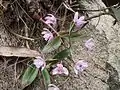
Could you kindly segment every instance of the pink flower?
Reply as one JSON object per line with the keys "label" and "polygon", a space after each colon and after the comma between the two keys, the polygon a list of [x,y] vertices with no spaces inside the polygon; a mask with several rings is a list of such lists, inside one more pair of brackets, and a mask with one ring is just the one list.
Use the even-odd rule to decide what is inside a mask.
{"label": "pink flower", "polygon": [[77,17],[80,16],[78,14],[80,13],[76,12],[75,11],[74,19],[73,20],[76,26],[76,27],[80,28],[86,23],[88,22],[83,20],[86,18],[83,16],[79,17],[81,18]]}
{"label": "pink flower", "polygon": [[38,58],[37,56],[33,63],[39,70],[40,67],[42,71],[45,67],[46,65],[46,64],[44,60],[44,59],[39,56]]}
{"label": "pink flower", "polygon": [[47,41],[51,41],[54,37],[52,33],[46,28],[44,28],[42,29],[46,31],[44,31],[40,34],[43,34],[43,38]]}
{"label": "pink flower", "polygon": [[58,66],[52,70],[52,73],[53,75],[62,74],[68,75],[69,73],[67,68],[65,68],[61,63],[56,65]]}
{"label": "pink flower", "polygon": [[49,84],[48,86],[48,90],[60,90],[57,86],[53,84]]}
{"label": "pink flower", "polygon": [[57,23],[57,21],[55,17],[53,17],[55,16],[51,14],[47,14],[49,15],[45,17],[45,22],[46,24],[53,25],[53,27],[55,27]]}
{"label": "pink flower", "polygon": [[80,74],[78,73],[81,72],[85,70],[88,66],[88,63],[86,61],[82,60],[81,60],[77,62],[74,67],[74,70],[76,74]]}
{"label": "pink flower", "polygon": [[87,49],[91,51],[91,49],[92,51],[95,46],[94,41],[94,40],[95,39],[91,38],[89,39],[85,42],[85,46]]}

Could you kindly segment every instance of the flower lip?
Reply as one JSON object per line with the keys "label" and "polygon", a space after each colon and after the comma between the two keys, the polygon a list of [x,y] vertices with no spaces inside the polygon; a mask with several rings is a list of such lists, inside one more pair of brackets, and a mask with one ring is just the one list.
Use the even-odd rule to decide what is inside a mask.
{"label": "flower lip", "polygon": [[50,41],[54,38],[53,33],[50,32],[47,28],[43,28],[44,31],[40,34],[43,34],[43,38],[47,41]]}
{"label": "flower lip", "polygon": [[40,57],[36,57],[36,60],[35,58],[33,64],[39,69],[40,67],[42,71],[43,70],[45,68],[46,64],[43,58],[39,56]]}
{"label": "flower lip", "polygon": [[74,67],[74,70],[77,75],[79,72],[82,72],[88,67],[88,63],[84,60],[80,60],[77,62],[76,63]]}
{"label": "flower lip", "polygon": [[57,64],[57,67],[52,70],[52,75],[58,75],[56,74],[60,75],[63,74],[68,75],[69,73],[68,69],[65,67],[60,63],[61,64]]}

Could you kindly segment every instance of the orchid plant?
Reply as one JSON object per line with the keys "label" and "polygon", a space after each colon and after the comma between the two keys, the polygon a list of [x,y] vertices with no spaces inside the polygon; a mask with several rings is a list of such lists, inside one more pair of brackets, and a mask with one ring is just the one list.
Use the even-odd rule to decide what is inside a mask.
{"label": "orchid plant", "polygon": [[[35,57],[34,61],[33,59],[33,64],[28,67],[28,68],[25,72],[23,76],[22,81],[25,87],[32,83],[36,77],[38,73],[39,69],[40,70],[42,74],[47,87],[49,87],[48,90],[51,90],[49,86],[52,85],[57,89],[53,89],[55,90],[59,90],[59,88],[53,84],[51,83],[50,76],[50,72],[52,76],[53,75],[62,75],[69,76],[70,72],[68,68],[63,65],[64,61],[63,60],[71,56],[71,45],[69,45],[70,46],[66,48],[57,53],[50,61],[44,58],[43,60],[42,56]],[[79,18],[79,13],[77,12],[75,12],[74,17],[72,22],[72,26],[68,29],[66,33],[57,32],[56,28],[57,24],[57,20],[55,16],[51,14],[49,14],[42,20],[47,26],[48,27],[44,27],[41,33],[44,39],[47,43],[44,47],[42,51],[43,55],[47,53],[49,53],[57,49],[63,44],[64,44],[64,40],[66,36],[69,38],[69,44],[71,44],[71,42],[72,34],[75,33],[74,27],[76,27],[80,29],[88,22],[86,21],[85,20],[85,16],[80,16]],[[89,67],[87,60],[79,60],[78,63],[77,61],[73,67],[75,74],[77,75],[81,73],[88,67]],[[90,51],[92,51],[94,48],[95,47],[94,40],[95,39],[91,38],[85,42],[84,46]],[[53,65],[56,66],[53,70],[49,71],[49,67],[52,67]]]}

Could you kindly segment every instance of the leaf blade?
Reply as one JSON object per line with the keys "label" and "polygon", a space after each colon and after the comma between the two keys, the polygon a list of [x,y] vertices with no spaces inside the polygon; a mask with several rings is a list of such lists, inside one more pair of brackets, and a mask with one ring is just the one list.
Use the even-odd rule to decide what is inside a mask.
{"label": "leaf blade", "polygon": [[24,88],[31,84],[35,79],[38,73],[38,70],[40,70],[36,68],[32,65],[28,67],[25,72],[22,78],[22,84]]}
{"label": "leaf blade", "polygon": [[46,87],[47,86],[51,83],[50,76],[46,68],[42,70],[42,74],[45,82]]}
{"label": "leaf blade", "polygon": [[45,45],[42,51],[45,53],[48,53],[54,51],[56,49],[58,49],[61,44],[61,38],[60,37],[56,37],[56,38],[49,42],[47,43],[49,44]]}
{"label": "leaf blade", "polygon": [[66,49],[65,49],[58,53],[52,58],[54,59],[63,59],[69,55],[70,53],[70,49],[68,48]]}

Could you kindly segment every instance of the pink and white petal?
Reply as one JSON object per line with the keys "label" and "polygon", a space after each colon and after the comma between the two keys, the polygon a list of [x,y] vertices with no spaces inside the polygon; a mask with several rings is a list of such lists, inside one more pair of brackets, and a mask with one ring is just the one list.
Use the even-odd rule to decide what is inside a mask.
{"label": "pink and white petal", "polygon": [[38,68],[39,68],[43,65],[43,61],[36,59],[35,59],[33,64]]}
{"label": "pink and white petal", "polygon": [[47,21],[51,21],[52,23],[50,24],[54,24],[55,21],[56,23],[56,18],[51,14],[47,14],[50,16],[45,17],[46,22]]}
{"label": "pink and white petal", "polygon": [[70,74],[69,73],[68,69],[64,67],[63,68],[63,73],[66,75]]}
{"label": "pink and white petal", "polygon": [[48,20],[52,19],[51,18],[51,16],[47,16],[43,19]]}
{"label": "pink and white petal", "polygon": [[54,75],[59,74],[58,67],[54,68],[52,71],[52,75]]}
{"label": "pink and white petal", "polygon": [[49,84],[48,86],[48,90],[60,90],[57,86],[53,84]]}
{"label": "pink and white petal", "polygon": [[84,60],[81,60],[77,62],[76,65],[81,65],[85,67],[88,67],[88,63]]}
{"label": "pink and white petal", "polygon": [[49,32],[46,31],[44,31],[40,34],[47,34]]}
{"label": "pink and white petal", "polygon": [[95,46],[93,38],[91,38],[85,42],[86,49],[87,48],[89,49],[87,50],[92,50],[94,47]]}
{"label": "pink and white petal", "polygon": [[56,19],[54,15],[50,14],[47,14],[51,16],[51,20],[57,21],[56,20]]}
{"label": "pink and white petal", "polygon": [[48,31],[50,30],[46,28],[42,28],[44,29],[43,30]]}
{"label": "pink and white petal", "polygon": [[77,20],[84,21],[85,17],[86,16],[82,16]]}
{"label": "pink and white petal", "polygon": [[78,19],[78,14],[80,13],[76,12],[75,13],[73,21],[76,22]]}
{"label": "pink and white petal", "polygon": [[74,71],[76,75],[78,75],[78,71],[74,66]]}
{"label": "pink and white petal", "polygon": [[45,39],[50,37],[50,35],[49,34],[45,34],[43,37],[44,39],[45,37]]}
{"label": "pink and white petal", "polygon": [[49,20],[46,20],[45,23],[48,24],[54,24],[53,21]]}
{"label": "pink and white petal", "polygon": [[88,63],[86,62],[85,61],[83,65],[86,69],[88,67]]}
{"label": "pink and white petal", "polygon": [[82,23],[82,25],[88,22],[85,21],[77,20],[76,24],[77,23],[79,25],[81,25]]}

